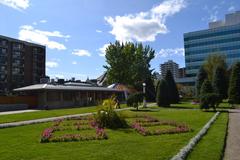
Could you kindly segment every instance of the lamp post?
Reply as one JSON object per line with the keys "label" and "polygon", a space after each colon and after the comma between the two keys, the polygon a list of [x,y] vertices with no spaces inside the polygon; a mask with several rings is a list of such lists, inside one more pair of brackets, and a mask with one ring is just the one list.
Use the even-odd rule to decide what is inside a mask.
{"label": "lamp post", "polygon": [[147,107],[146,100],[146,95],[145,97],[146,89],[146,83],[141,84],[143,85],[143,95],[144,93],[143,98],[143,108],[146,108]]}

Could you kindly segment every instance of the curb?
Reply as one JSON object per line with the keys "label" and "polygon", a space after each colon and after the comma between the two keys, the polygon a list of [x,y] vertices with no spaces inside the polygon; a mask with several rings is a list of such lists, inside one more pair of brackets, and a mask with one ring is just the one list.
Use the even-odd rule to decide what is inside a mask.
{"label": "curb", "polygon": [[[91,113],[85,113],[79,114],[69,115],[56,117],[46,118],[31,120],[24,121],[14,122],[0,124],[0,129],[14,127],[29,125],[34,124],[49,122],[55,121],[61,119],[67,119],[76,118],[84,116],[92,115],[93,114],[97,112],[93,112]],[[124,108],[122,109],[116,109],[116,111],[120,111],[132,109],[130,108]]]}
{"label": "curb", "polygon": [[194,147],[207,132],[208,130],[214,122],[218,116],[219,116],[220,112],[217,112],[204,126],[197,134],[197,135],[190,140],[188,144],[181,149],[175,156],[170,159],[172,160],[184,160],[190,152]]}

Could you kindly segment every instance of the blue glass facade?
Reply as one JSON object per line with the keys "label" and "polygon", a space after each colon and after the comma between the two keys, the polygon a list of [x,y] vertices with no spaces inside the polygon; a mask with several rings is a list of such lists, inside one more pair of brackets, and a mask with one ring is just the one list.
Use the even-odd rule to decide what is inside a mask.
{"label": "blue glass facade", "polygon": [[240,24],[236,24],[238,25],[231,25],[219,27],[214,28],[210,29],[187,33],[184,34],[184,41],[185,55],[186,73],[188,77],[195,77],[200,67],[204,62],[208,55],[214,53],[220,53],[225,55],[228,66],[232,65],[235,61],[240,61]]}

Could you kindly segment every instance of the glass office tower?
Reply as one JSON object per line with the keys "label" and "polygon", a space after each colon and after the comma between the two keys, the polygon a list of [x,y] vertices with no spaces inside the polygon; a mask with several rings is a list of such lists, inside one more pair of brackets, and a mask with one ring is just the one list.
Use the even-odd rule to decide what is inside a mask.
{"label": "glass office tower", "polygon": [[184,36],[185,59],[186,69],[186,73],[187,77],[196,77],[197,74],[200,67],[204,62],[208,56],[208,55],[213,53],[224,54],[226,57],[226,61],[229,67],[235,62],[240,60],[240,11],[230,14],[225,15],[225,21],[221,21],[213,22],[209,23],[209,29],[193,32],[185,33]]}

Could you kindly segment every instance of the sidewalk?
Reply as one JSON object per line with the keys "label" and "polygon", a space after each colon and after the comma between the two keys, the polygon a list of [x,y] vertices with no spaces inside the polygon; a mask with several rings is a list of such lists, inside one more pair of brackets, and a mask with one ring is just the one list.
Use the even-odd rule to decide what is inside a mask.
{"label": "sidewalk", "polygon": [[[34,124],[41,123],[49,122],[61,119],[68,119],[75,118],[83,116],[91,115],[97,112],[93,112],[91,113],[84,113],[80,114],[68,115],[55,117],[45,118],[30,120],[15,122],[6,123],[0,124],[0,129],[4,128],[15,127],[21,126]],[[116,109],[116,111],[120,111],[132,109],[133,108],[124,108],[120,109]]]}
{"label": "sidewalk", "polygon": [[233,109],[229,110],[229,119],[228,130],[228,134],[225,151],[224,160],[239,160],[240,158],[239,151],[240,153],[240,109]]}
{"label": "sidewalk", "polygon": [[32,112],[41,111],[39,110],[21,110],[17,111],[8,111],[0,112],[0,116],[3,115],[17,114],[23,113]]}

